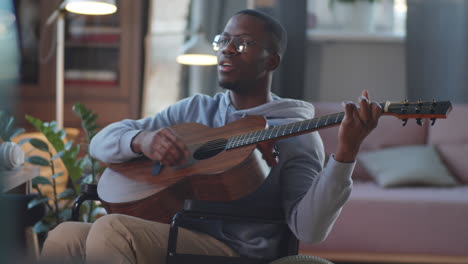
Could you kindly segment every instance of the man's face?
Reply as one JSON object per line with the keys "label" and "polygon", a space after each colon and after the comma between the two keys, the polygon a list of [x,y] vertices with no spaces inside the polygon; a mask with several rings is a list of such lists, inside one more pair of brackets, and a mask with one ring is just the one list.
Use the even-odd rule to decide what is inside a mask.
{"label": "man's face", "polygon": [[266,61],[269,55],[268,51],[264,48],[270,43],[270,37],[264,29],[264,22],[259,19],[249,15],[240,14],[233,17],[228,21],[222,34],[221,35],[225,37],[237,37],[242,39],[249,43],[245,52],[241,53],[236,50],[232,40],[225,47],[218,50],[218,80],[221,87],[232,90],[236,92],[243,93],[247,92],[255,86],[257,80],[263,77],[267,74]]}

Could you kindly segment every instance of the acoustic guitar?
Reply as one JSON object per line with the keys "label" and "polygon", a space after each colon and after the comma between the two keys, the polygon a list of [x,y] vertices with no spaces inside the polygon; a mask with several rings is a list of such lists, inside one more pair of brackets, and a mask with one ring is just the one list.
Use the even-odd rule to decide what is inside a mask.
{"label": "acoustic guitar", "polygon": [[[260,116],[248,116],[220,128],[211,128],[201,124],[193,123],[183,123],[171,127],[176,134],[185,142],[191,154],[186,163],[177,167],[162,167],[156,162],[145,158],[141,158],[123,163],[112,164],[105,170],[112,170],[134,181],[154,186],[153,194],[139,200],[120,203],[110,203],[103,200],[103,205],[109,213],[121,213],[159,222],[168,223],[174,214],[181,209],[185,199],[221,201],[230,201],[238,199],[256,190],[264,181],[268,174],[268,169],[260,156],[254,153],[257,143],[261,142],[281,139],[315,131],[340,124],[344,117],[344,112],[342,112],[268,128],[265,118]],[[391,115],[403,120],[405,126],[408,119],[416,119],[417,124],[422,125],[422,119],[430,119],[433,125],[437,118],[446,118],[452,107],[450,101],[422,101],[412,102],[404,101],[396,103],[392,102],[380,103],[384,115]]]}

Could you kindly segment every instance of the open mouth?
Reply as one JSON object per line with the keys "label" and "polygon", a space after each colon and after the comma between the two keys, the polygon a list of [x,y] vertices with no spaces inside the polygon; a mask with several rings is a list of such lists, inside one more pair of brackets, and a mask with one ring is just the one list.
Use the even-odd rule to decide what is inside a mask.
{"label": "open mouth", "polygon": [[231,64],[233,63],[222,61],[223,62],[219,63],[218,67],[219,71],[224,72],[230,72],[234,70],[236,68]]}

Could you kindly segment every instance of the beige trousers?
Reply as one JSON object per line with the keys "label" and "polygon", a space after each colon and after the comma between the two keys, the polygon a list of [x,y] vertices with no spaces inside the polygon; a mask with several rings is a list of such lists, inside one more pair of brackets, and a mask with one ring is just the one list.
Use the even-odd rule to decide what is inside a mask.
{"label": "beige trousers", "polygon": [[[41,262],[49,263],[145,263],[164,264],[166,260],[169,225],[124,215],[112,214],[101,217],[94,223],[66,222],[59,225],[49,233],[42,250]],[[228,246],[209,235],[180,228],[178,234],[177,252],[192,254],[227,256],[237,256],[236,252]]]}

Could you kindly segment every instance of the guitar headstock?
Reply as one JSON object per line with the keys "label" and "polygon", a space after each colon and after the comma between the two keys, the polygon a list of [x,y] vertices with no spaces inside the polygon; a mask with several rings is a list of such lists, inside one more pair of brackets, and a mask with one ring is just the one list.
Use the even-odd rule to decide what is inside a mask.
{"label": "guitar headstock", "polygon": [[387,102],[382,105],[383,113],[385,115],[391,115],[395,116],[404,121],[403,126],[406,125],[408,119],[412,118],[416,119],[418,125],[422,125],[421,119],[425,118],[433,120],[432,121],[431,125],[434,125],[436,119],[442,118],[446,118],[448,113],[452,110],[452,105],[450,101],[420,101],[410,102],[406,100],[401,102]]}

